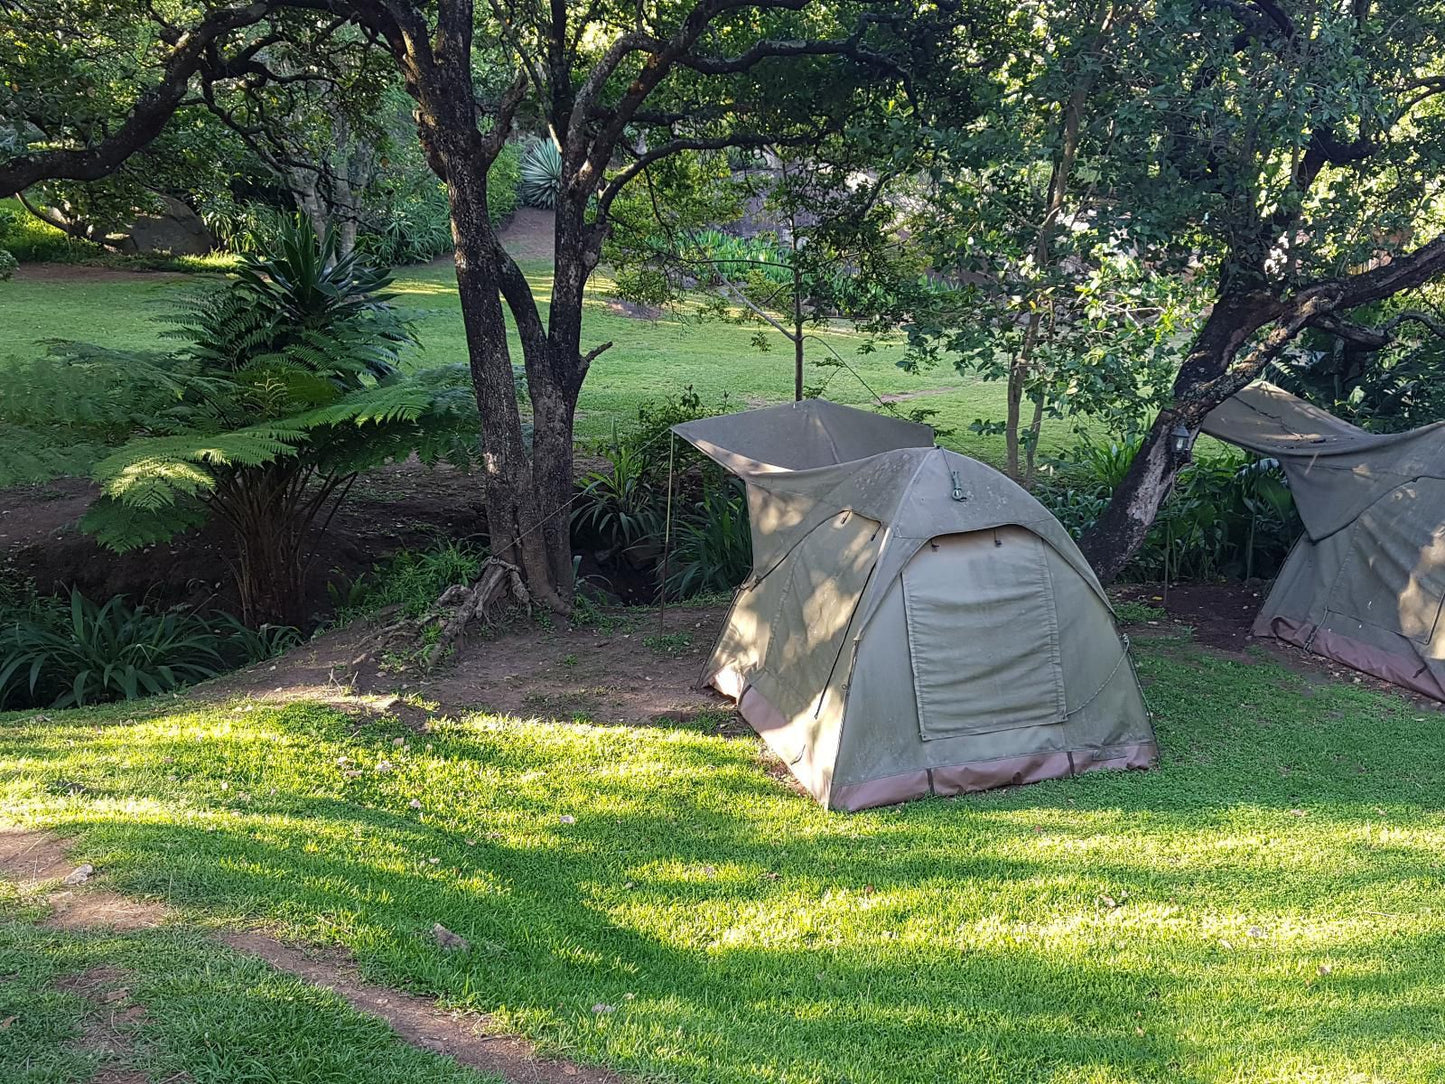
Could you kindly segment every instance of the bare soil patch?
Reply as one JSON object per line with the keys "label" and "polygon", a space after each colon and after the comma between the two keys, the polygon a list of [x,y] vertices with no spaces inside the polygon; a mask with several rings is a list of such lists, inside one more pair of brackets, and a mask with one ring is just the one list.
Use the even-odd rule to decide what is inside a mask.
{"label": "bare soil patch", "polygon": [[[117,556],[80,531],[77,524],[97,490],[84,479],[67,479],[43,485],[0,490],[0,577],[33,582],[43,593],[76,587],[97,600],[119,595],[160,606],[185,605],[238,611],[229,563],[234,553],[230,538],[220,524],[184,534],[170,541]],[[414,458],[402,463],[386,465],[358,479],[348,500],[325,531],[313,541],[313,558],[307,585],[307,609],[321,618],[332,609],[328,584],[346,584],[402,548],[426,548],[441,540],[484,539],[485,523],[481,486],[476,477],[446,466],[429,468]]]}
{"label": "bare soil patch", "polygon": [[0,826],[0,876],[28,889],[50,880],[58,880],[69,874],[74,868],[68,857],[65,843],[47,831]]}
{"label": "bare soil patch", "polygon": [[101,283],[110,282],[134,282],[136,275],[146,275],[157,281],[196,280],[196,274],[185,272],[158,270],[143,266],[113,267],[99,265],[41,262],[21,264],[14,273],[13,280],[27,282]]}
{"label": "bare soil patch", "polygon": [[[424,679],[416,688],[424,698],[452,707],[472,707],[524,717],[578,718],[603,723],[687,722],[704,713],[730,713],[726,700],[697,686],[704,662],[720,631],[726,607],[705,609],[673,610],[660,631],[655,613],[629,611],[620,626],[609,629],[558,624],[555,628],[523,627],[485,638],[475,637],[464,645],[455,662]],[[386,675],[376,675],[370,681],[385,680]]]}
{"label": "bare soil patch", "polygon": [[383,1019],[406,1043],[452,1058],[464,1065],[497,1075],[514,1084],[551,1084],[560,1080],[578,1084],[619,1084],[624,1078],[610,1072],[538,1056],[531,1044],[517,1037],[495,1032],[485,1014],[444,1010],[430,999],[364,981],[346,955],[331,951],[304,951],[255,932],[223,934],[222,940],[234,950],[261,958],[274,968],[333,991],[359,1011]]}
{"label": "bare soil patch", "polygon": [[727,607],[671,609],[660,630],[656,611],[604,610],[598,625],[576,625],[563,621],[547,626],[522,618],[510,629],[472,631],[453,660],[422,676],[384,653],[377,655],[368,649],[378,627],[362,623],[322,636],[277,659],[198,686],[194,694],[213,700],[244,696],[265,701],[319,700],[348,711],[407,715],[418,712],[398,696],[414,693],[445,715],[478,709],[511,715],[636,724],[689,722],[705,714],[731,715],[731,705],[714,692],[697,688],[704,662],[719,633]]}
{"label": "bare soil patch", "polygon": [[665,310],[656,306],[641,304],[618,298],[608,298],[605,302],[609,312],[615,315],[650,321],[657,321],[667,314]]}
{"label": "bare soil patch", "polygon": [[1160,583],[1124,584],[1111,587],[1110,594],[1115,600],[1136,602],[1162,609],[1171,623],[1191,627],[1195,642],[1224,651],[1242,655],[1254,641],[1251,630],[1254,619],[1268,592],[1268,584],[1261,581],[1220,581],[1212,583],[1179,583],[1166,586]]}
{"label": "bare soil patch", "polygon": [[879,403],[891,404],[911,401],[922,398],[944,395],[962,390],[962,386],[948,386],[944,387],[883,394],[878,396]]}
{"label": "bare soil patch", "polygon": [[159,902],[130,899],[104,889],[80,889],[71,891],[56,892],[49,895],[50,914],[41,924],[47,928],[68,930],[105,929],[124,931],[154,928],[162,924],[170,915],[169,909]]}

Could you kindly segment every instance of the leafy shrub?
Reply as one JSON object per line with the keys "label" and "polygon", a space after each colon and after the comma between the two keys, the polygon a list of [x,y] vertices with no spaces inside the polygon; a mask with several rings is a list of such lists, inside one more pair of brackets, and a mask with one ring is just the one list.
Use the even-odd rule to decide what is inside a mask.
{"label": "leafy shrub", "polygon": [[401,551],[352,582],[344,591],[331,587],[332,597],[337,609],[337,620],[343,623],[359,617],[369,616],[395,605],[404,616],[422,617],[448,587],[473,583],[479,575],[486,552],[481,546],[450,542],[436,550],[425,552]]}
{"label": "leafy shrub", "polygon": [[281,238],[291,227],[294,217],[268,204],[255,201],[234,202],[226,194],[203,206],[200,213],[203,221],[220,247],[234,253],[263,253],[274,250]]}
{"label": "leafy shrub", "polygon": [[20,263],[46,262],[67,263],[93,258],[105,254],[99,245],[70,237],[62,231],[34,217],[16,200],[0,201],[0,247],[6,250]]}
{"label": "leafy shrub", "polygon": [[709,488],[680,524],[665,588],[669,596],[681,598],[707,592],[727,592],[737,587],[746,578],[752,567],[751,533],[745,497],[741,485],[730,481],[722,486]]}
{"label": "leafy shrub", "polygon": [[18,262],[13,254],[7,249],[0,247],[0,282],[9,280],[18,266]]}
{"label": "leafy shrub", "polygon": [[619,441],[614,425],[612,446],[607,450],[605,467],[591,471],[584,477],[582,491],[574,501],[573,529],[587,532],[600,541],[610,557],[633,554],[640,548],[657,545],[661,539],[664,522],[666,493],[659,491],[655,478],[656,464],[649,456],[647,446],[636,440]]}
{"label": "leafy shrub", "polygon": [[[1180,474],[1143,544],[1121,578],[1136,581],[1268,577],[1276,573],[1302,529],[1289,490],[1277,460],[1257,458],[1229,447],[1215,453],[1197,452],[1194,463]],[[1055,479],[1042,485],[1036,494],[1075,537],[1087,530],[1102,512],[1131,463],[1139,443],[1100,445],[1084,442],[1056,467]]]}
{"label": "leafy shrub", "polygon": [[560,187],[562,165],[560,151],[551,139],[535,139],[529,144],[520,161],[520,174],[519,197],[522,204],[529,207],[548,209],[554,207]]}
{"label": "leafy shrub", "polygon": [[690,385],[681,394],[639,404],[636,421],[625,428],[614,426],[610,439],[593,448],[605,465],[588,473],[575,499],[572,523],[578,545],[600,548],[603,562],[625,559],[633,566],[657,569],[667,528],[669,465],[673,490],[673,550],[666,585],[667,594],[679,597],[734,588],[752,566],[745,502],[732,479],[720,467],[669,432],[677,424],[729,410],[725,394],[715,406],[706,405]]}
{"label": "leafy shrub", "polygon": [[518,206],[521,181],[521,153],[514,144],[508,143],[502,149],[493,163],[488,175],[488,208],[489,220],[495,225],[510,217]]}
{"label": "leafy shrub", "polygon": [[154,611],[143,605],[132,607],[121,596],[98,605],[73,589],[68,598],[40,597],[0,612],[0,707],[48,706],[62,708],[163,693],[215,676],[233,667],[269,657],[297,642],[297,630],[268,627],[251,631],[226,615],[210,621],[195,613]]}
{"label": "leafy shrub", "polygon": [[735,281],[756,278],[778,285],[791,285],[793,279],[788,253],[763,237],[745,238],[731,235],[716,229],[694,231],[689,237],[690,243],[683,256],[697,267],[696,275],[700,283],[711,286],[719,285],[725,279]]}

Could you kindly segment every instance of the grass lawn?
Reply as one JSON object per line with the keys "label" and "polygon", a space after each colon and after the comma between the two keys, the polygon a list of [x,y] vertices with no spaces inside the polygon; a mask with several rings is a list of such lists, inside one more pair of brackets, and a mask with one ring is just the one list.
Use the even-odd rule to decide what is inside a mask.
{"label": "grass lawn", "polygon": [[[583,344],[615,343],[593,366],[582,394],[578,432],[584,437],[605,437],[613,420],[627,422],[643,400],[677,393],[691,383],[710,404],[726,393],[737,408],[792,398],[791,346],[773,334],[774,349],[763,353],[752,342],[756,327],[670,315],[655,322],[619,314],[608,305],[610,282],[600,274],[591,285]],[[199,280],[182,275],[51,267],[38,271],[23,268],[14,281],[0,285],[0,360],[38,350],[45,339],[95,340],[125,349],[158,345],[156,319],[166,311],[165,300]],[[956,430],[947,443],[986,460],[1002,458],[1002,438],[976,436],[967,427],[977,417],[1002,418],[1006,394],[1003,385],[964,378],[948,367],[911,377],[895,366],[902,349],[896,344],[871,354],[858,354],[866,338],[839,328],[821,336],[857,371],[812,368],[808,384],[826,384],[827,398],[865,406],[877,395],[917,394],[897,409],[937,409],[935,424]],[[396,276],[400,303],[425,313],[420,323],[423,348],[413,359],[417,366],[465,361],[465,345],[453,270],[447,262],[401,269]],[[540,297],[550,288],[550,266],[532,262],[524,267]],[[1045,446],[1054,450],[1070,442],[1066,422],[1046,427]],[[817,342],[808,343],[809,358],[823,361],[832,355]]]}
{"label": "grass lawn", "polygon": [[[0,805],[11,818],[77,837],[76,860],[92,862],[115,889],[165,900],[195,924],[241,923],[351,949],[369,977],[491,1013],[550,1048],[659,1080],[804,1084],[931,1081],[1408,1084],[1445,1079],[1445,784],[1441,716],[1396,697],[1303,677],[1272,663],[1228,660],[1179,641],[1153,641],[1139,655],[1165,761],[1156,773],[1108,774],[855,815],[827,814],[767,772],[756,742],[715,736],[707,725],[610,727],[480,716],[438,721],[422,736],[389,721],[363,722],[319,706],[202,705],[177,698],[86,711],[0,717]],[[76,1009],[40,991],[48,974],[112,955],[140,958],[161,1009],[141,1032],[160,1052],[195,1039],[190,1011],[252,1049],[326,1048],[328,1028],[380,1042],[322,996],[293,989],[228,956],[204,961],[187,934],[162,930],[139,941],[66,941],[24,926],[0,933],[0,997],[41,1006],[43,1026],[59,1036]],[[319,1081],[322,1077],[241,1071],[214,1045],[195,1081]],[[437,921],[471,940],[469,954],[443,954],[428,932]],[[406,1065],[394,1050],[351,1080],[391,1080]],[[76,1079],[58,1070],[25,1080]]]}
{"label": "grass lawn", "polygon": [[[493,1080],[403,1044],[384,1024],[355,1012],[333,993],[273,971],[255,959],[219,950],[211,939],[184,929],[80,935],[39,928],[17,921],[0,921],[0,1019],[11,1022],[0,1031],[0,1076],[7,1084],[47,1084],[76,1081],[304,1082],[310,1084],[482,1084]],[[127,1058],[144,1077],[96,1075],[108,1047],[133,1044]]]}

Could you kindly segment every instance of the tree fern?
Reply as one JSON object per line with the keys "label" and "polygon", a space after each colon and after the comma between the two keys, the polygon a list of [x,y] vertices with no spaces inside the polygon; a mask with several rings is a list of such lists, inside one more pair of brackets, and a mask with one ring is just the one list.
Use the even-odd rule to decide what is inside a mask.
{"label": "tree fern", "polygon": [[171,354],[139,354],[83,344],[54,344],[48,356],[17,366],[0,399],[0,485],[75,472],[84,462],[103,493],[83,519],[83,527],[116,551],[153,543],[219,515],[236,534],[242,608],[250,620],[297,623],[310,524],[346,490],[345,481],[361,469],[416,453],[427,461],[469,462],[477,440],[477,417],[466,367],[450,366],[403,377],[397,365],[402,350],[416,342],[411,324],[391,306],[386,273],[362,267],[354,257],[338,258],[333,237],[318,238],[299,223],[283,237],[273,257],[247,259],[232,283],[188,297],[170,316],[166,337],[179,345]]}

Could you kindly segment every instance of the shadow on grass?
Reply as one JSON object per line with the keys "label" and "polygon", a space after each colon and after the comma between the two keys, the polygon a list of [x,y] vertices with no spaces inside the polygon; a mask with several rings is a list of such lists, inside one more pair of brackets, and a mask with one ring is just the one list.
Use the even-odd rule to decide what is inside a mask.
{"label": "shadow on grass", "polygon": [[[61,832],[80,834],[82,853],[125,890],[160,896],[205,920],[254,922],[352,948],[371,977],[487,1011],[560,1050],[635,1071],[706,1081],[1159,1080],[1435,1079],[1445,1068],[1435,1037],[1445,1005],[1438,977],[1445,937],[1439,821],[1438,725],[1407,703],[1341,686],[1304,701],[1275,666],[1146,658],[1166,759],[1161,771],[1075,780],[845,817],[822,811],[761,771],[754,744],[678,730],[461,721],[419,739],[394,723],[360,723],[314,707],[190,716],[186,706],[114,728],[115,713],[0,726],[0,783]],[[435,921],[470,939],[471,952],[446,955],[429,938]],[[53,781],[76,776],[86,789],[56,794]]]}

